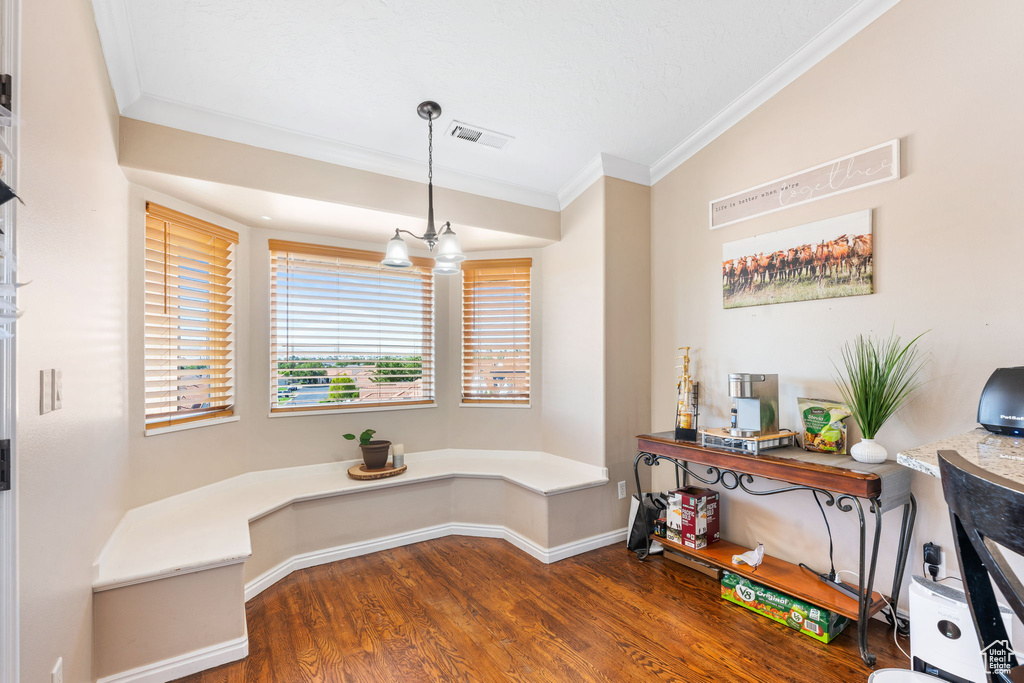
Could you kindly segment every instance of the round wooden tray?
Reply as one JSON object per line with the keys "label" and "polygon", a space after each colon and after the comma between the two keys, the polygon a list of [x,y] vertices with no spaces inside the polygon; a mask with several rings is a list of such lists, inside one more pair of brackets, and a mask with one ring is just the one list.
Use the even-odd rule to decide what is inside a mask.
{"label": "round wooden tray", "polygon": [[365,464],[358,464],[348,469],[348,475],[352,478],[358,480],[369,480],[385,478],[401,474],[407,470],[407,464],[397,468],[389,465],[380,469],[371,470],[366,468]]}

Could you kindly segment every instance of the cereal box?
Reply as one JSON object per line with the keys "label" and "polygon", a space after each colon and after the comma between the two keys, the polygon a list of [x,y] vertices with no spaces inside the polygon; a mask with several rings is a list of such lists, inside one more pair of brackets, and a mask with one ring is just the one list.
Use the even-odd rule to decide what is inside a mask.
{"label": "cereal box", "polygon": [[694,487],[687,487],[670,492],[670,501],[678,501],[679,518],[678,525],[682,544],[693,549],[702,549],[711,543],[719,540],[720,534],[719,508],[720,504],[719,493],[713,490]]}

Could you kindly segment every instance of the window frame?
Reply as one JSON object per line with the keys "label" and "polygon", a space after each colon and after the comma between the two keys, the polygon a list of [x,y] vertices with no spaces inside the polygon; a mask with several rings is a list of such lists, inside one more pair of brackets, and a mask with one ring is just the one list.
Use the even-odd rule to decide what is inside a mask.
{"label": "window frame", "polygon": [[[145,210],[146,233],[150,230],[149,220],[161,222],[164,235],[163,260],[164,286],[163,296],[166,302],[169,298],[166,290],[169,264],[168,237],[171,226],[197,233],[212,240],[220,240],[228,243],[223,253],[224,264],[215,267],[227,272],[220,276],[211,275],[208,281],[213,287],[227,288],[223,300],[222,318],[215,327],[220,327],[218,334],[223,335],[224,361],[217,364],[224,379],[217,384],[226,388],[227,404],[215,406],[175,419],[172,413],[167,413],[167,419],[151,421],[146,399],[148,391],[148,373],[156,369],[150,365],[160,345],[151,343],[155,336],[150,333],[151,322],[146,319],[152,316],[159,317],[159,313],[152,314],[145,308],[150,304],[146,299],[152,294],[151,285],[158,284],[150,279],[150,263],[159,263],[146,254],[150,249],[148,234],[144,236],[143,299],[143,432],[146,437],[216,424],[238,421],[237,353],[236,328],[237,321],[235,280],[238,272],[236,255],[239,247],[239,233],[156,203],[147,200]],[[171,319],[179,322],[176,328],[180,330],[183,316],[176,313]],[[202,327],[202,323],[196,320],[193,326]],[[192,336],[201,336],[197,330]]]}
{"label": "window frame", "polygon": [[[267,381],[269,406],[268,417],[275,418],[291,416],[314,415],[432,408],[437,406],[437,363],[436,330],[437,296],[435,278],[432,272],[433,260],[412,256],[413,269],[397,269],[381,266],[380,262],[384,257],[383,253],[372,251],[275,239],[269,239],[268,326],[269,373]],[[276,279],[275,266],[278,253],[351,260],[356,265],[365,267],[374,266],[380,273],[397,275],[410,270],[417,272],[430,291],[429,299],[424,298],[424,303],[429,309],[429,323],[428,340],[426,346],[429,350],[429,358],[422,360],[426,354],[421,354],[422,375],[429,379],[424,384],[425,397],[421,399],[397,401],[384,401],[357,403],[330,403],[322,405],[306,405],[290,407],[278,407],[277,397],[279,373],[275,335],[275,313],[274,292]]]}
{"label": "window frame", "polygon": [[[485,259],[466,261],[462,263],[462,269],[460,289],[460,332],[461,336],[459,370],[459,407],[528,408],[532,407],[533,391],[533,332],[534,328],[533,313],[533,259],[529,257],[519,258]],[[471,324],[468,320],[467,291],[467,273],[491,270],[503,270],[525,268],[528,274],[525,290],[528,302],[525,307],[527,332],[525,336],[527,352],[525,367],[527,388],[525,397],[498,399],[476,397],[467,394],[466,382],[468,353],[467,348],[467,332]],[[510,278],[509,282],[516,282]]]}

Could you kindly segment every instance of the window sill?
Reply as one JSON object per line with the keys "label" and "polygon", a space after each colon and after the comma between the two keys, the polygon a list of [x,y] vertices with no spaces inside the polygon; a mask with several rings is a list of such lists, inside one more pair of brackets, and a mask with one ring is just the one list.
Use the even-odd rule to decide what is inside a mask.
{"label": "window sill", "polygon": [[240,415],[233,415],[228,417],[214,418],[207,420],[201,420],[165,427],[144,430],[144,436],[148,437],[153,436],[222,424],[240,421]]}
{"label": "window sill", "polygon": [[379,412],[424,409],[431,409],[436,408],[438,404],[435,402],[427,404],[411,405],[399,405],[383,407],[344,408],[329,410],[299,410],[284,412],[269,412],[267,417],[274,418],[326,415],[333,415],[355,413]]}
{"label": "window sill", "polygon": [[500,403],[491,404],[485,403],[461,403],[460,401],[459,408],[479,408],[502,409],[528,409],[532,408],[532,403],[520,403],[512,404],[508,403],[504,404]]}

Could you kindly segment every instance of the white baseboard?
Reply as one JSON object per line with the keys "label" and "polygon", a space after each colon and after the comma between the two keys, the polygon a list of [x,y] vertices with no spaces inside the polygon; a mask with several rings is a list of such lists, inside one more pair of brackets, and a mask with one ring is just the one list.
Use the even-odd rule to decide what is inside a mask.
{"label": "white baseboard", "polygon": [[342,545],[331,548],[296,555],[286,560],[247,583],[244,590],[245,600],[248,601],[294,571],[372,553],[451,535],[450,524],[443,524],[371,540]]}
{"label": "white baseboard", "polygon": [[552,563],[593,550],[618,543],[626,543],[628,529],[623,528],[557,546],[547,550],[548,558],[545,562]]}
{"label": "white baseboard", "polygon": [[453,535],[503,539],[541,562],[552,563],[582,553],[626,540],[625,528],[549,548],[544,547],[506,527],[499,525],[453,523],[438,525],[372,540],[353,543],[294,556],[265,572],[245,585],[245,601],[251,599],[287,576],[294,571],[411,544]]}
{"label": "white baseboard", "polygon": [[164,683],[208,669],[245,658],[248,654],[248,638],[246,634],[238,638],[178,656],[98,679],[97,683]]}

